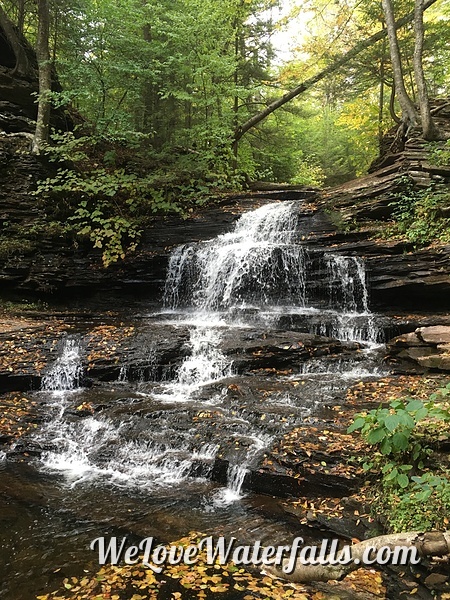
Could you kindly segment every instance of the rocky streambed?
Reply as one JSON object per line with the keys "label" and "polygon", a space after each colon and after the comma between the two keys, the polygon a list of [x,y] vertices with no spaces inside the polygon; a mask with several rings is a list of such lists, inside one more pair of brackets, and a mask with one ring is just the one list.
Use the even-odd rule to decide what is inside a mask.
{"label": "rocky streambed", "polygon": [[[103,532],[125,532],[137,539],[151,535],[164,542],[174,541],[192,530],[235,537],[245,542],[283,543],[299,534],[312,543],[325,537],[362,538],[378,528],[362,491],[365,478],[356,458],[368,451],[355,436],[345,432],[354,412],[374,407],[405,390],[422,395],[443,382],[446,375],[429,373],[426,387],[419,376],[389,373],[384,347],[369,348],[364,342],[344,341],[306,332],[257,326],[227,327],[216,325],[214,337],[198,338],[198,323],[175,321],[173,313],[138,314],[133,317],[69,314],[3,320],[0,382],[2,386],[2,496],[5,507],[2,540],[11,553],[3,556],[4,592],[8,598],[34,597],[22,573],[27,568],[42,593],[56,589],[65,576],[78,576],[86,566],[92,570],[96,565],[86,549],[90,539]],[[300,587],[295,593],[313,596],[319,592],[345,598],[388,597],[412,589],[423,599],[446,584],[428,586],[414,575],[387,571],[370,575],[376,592],[368,592],[368,573],[339,584]],[[61,368],[77,376],[77,389],[62,391],[42,388],[50,373],[61,375]],[[203,355],[213,368],[209,381],[195,381],[196,367],[188,362]],[[61,554],[58,535],[65,549],[70,548],[70,560]],[[25,533],[31,518],[35,524],[32,537]],[[77,349],[65,366],[60,357]],[[189,372],[195,382],[180,379],[180,373]],[[77,533],[68,546],[67,537],[73,527]],[[13,563],[21,565],[15,576],[10,569]],[[117,449],[126,445],[126,452],[118,458]],[[49,546],[43,554],[37,540]],[[121,508],[112,513],[111,503]]]}

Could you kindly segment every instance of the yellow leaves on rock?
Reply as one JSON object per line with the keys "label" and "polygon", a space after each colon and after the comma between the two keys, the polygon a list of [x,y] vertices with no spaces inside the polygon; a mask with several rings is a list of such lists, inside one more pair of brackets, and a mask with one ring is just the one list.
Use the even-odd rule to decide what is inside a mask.
{"label": "yellow leaves on rock", "polygon": [[0,396],[0,436],[5,439],[10,441],[11,443],[37,426],[36,423],[30,423],[27,418],[33,410],[36,405],[36,403],[24,395],[16,393],[10,393]]}
{"label": "yellow leaves on rock", "polygon": [[88,337],[88,354],[87,359],[89,364],[89,368],[93,367],[94,363],[100,360],[110,359],[118,356],[118,351],[129,337],[135,334],[135,327],[131,326],[126,327],[122,324],[118,325],[101,325],[93,328]]}
{"label": "yellow leaves on rock", "polygon": [[[177,600],[185,598],[197,598],[201,600],[214,597],[220,598],[220,594],[232,595],[236,600],[245,598],[253,600],[260,598],[279,600],[286,598],[294,600],[313,600],[304,586],[293,584],[266,576],[255,574],[230,562],[221,566],[217,561],[213,566],[206,563],[206,549],[199,552],[198,561],[194,565],[178,564],[166,564],[162,573],[158,574],[140,564],[119,566],[104,565],[98,572],[90,575],[84,574],[81,580],[75,577],[62,579],[61,589],[40,597],[39,600],[114,600],[118,599],[137,600],[155,600],[159,597],[170,598]],[[178,546],[186,546],[196,543],[205,536],[197,532],[192,532],[187,536],[172,543]]]}

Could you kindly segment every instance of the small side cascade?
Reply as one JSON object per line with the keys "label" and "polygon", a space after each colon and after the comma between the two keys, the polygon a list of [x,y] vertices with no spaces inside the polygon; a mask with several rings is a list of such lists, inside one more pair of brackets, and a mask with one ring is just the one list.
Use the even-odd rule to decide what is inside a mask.
{"label": "small side cascade", "polygon": [[335,254],[328,253],[324,256],[327,269],[327,276],[329,288],[329,302],[330,308],[341,310],[347,313],[369,313],[368,300],[368,291],[366,281],[366,276],[363,261],[358,257],[351,257]]}
{"label": "small side cascade", "polygon": [[363,260],[358,257],[326,253],[324,259],[328,284],[328,296],[329,308],[334,314],[330,320],[330,328],[319,333],[347,341],[377,342],[380,334],[377,326],[375,317],[369,308],[369,294],[366,277],[366,273]]}
{"label": "small side cascade", "polygon": [[80,352],[81,352],[79,344],[75,339],[71,338],[65,339],[60,352],[56,360],[46,375],[42,378],[41,389],[45,391],[59,392],[72,391],[80,387],[80,381],[83,371]]}
{"label": "small side cascade", "polygon": [[243,498],[242,488],[246,477],[250,470],[245,466],[237,464],[229,464],[227,471],[227,486],[218,490],[214,496],[213,501],[216,506],[226,506]]}

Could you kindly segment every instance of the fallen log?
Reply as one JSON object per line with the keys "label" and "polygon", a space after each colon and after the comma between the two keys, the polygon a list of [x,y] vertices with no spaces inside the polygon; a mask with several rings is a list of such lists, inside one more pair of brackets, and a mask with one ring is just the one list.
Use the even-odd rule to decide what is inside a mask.
{"label": "fallen log", "polygon": [[297,583],[325,582],[332,580],[340,580],[359,568],[372,567],[378,563],[377,559],[382,551],[385,557],[390,551],[393,557],[403,558],[403,562],[396,564],[404,564],[415,555],[419,558],[430,556],[440,557],[450,555],[450,531],[443,532],[409,532],[385,535],[365,540],[348,547],[349,553],[341,560],[342,554],[336,559],[335,554],[327,556],[324,560],[316,561],[308,561],[303,557],[297,558],[293,566],[288,559],[284,560],[280,568],[273,565],[268,565],[263,568],[265,574]]}

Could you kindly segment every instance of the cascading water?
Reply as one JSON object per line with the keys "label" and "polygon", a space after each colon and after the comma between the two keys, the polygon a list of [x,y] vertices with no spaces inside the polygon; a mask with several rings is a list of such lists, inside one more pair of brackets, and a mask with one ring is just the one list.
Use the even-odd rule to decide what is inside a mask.
{"label": "cascading water", "polygon": [[71,391],[79,387],[82,370],[82,366],[80,352],[80,348],[76,340],[68,337],[64,342],[61,350],[55,362],[47,373],[42,379],[42,389],[47,391],[58,392],[62,392]]}
{"label": "cascading water", "polygon": [[[353,256],[341,256],[306,246],[307,231],[301,229],[296,202],[273,203],[241,216],[232,232],[209,241],[176,248],[170,260],[164,296],[165,311],[147,316],[145,327],[155,325],[142,348],[130,348],[130,359],[111,382],[95,382],[91,388],[82,389],[82,351],[74,338],[66,339],[35,396],[42,420],[28,439],[32,450],[30,461],[38,467],[35,507],[44,506],[7,546],[7,572],[16,572],[16,546],[33,560],[22,569],[34,580],[60,566],[69,573],[75,564],[81,573],[86,564],[86,550],[93,538],[102,535],[128,531],[140,536],[156,535],[169,542],[192,530],[219,533],[274,545],[274,530],[281,542],[292,543],[290,526],[285,528],[269,510],[259,513],[257,506],[263,499],[251,497],[247,490],[265,452],[285,434],[319,416],[320,406],[331,407],[344,395],[350,381],[369,375],[374,365],[369,342],[377,340],[375,315],[371,315],[363,261]],[[248,369],[239,365],[240,341],[251,345],[273,334],[278,349],[277,335],[295,346],[300,331],[365,342],[347,346],[363,350],[290,363],[287,369]],[[35,552],[30,554],[30,530],[39,542]],[[19,505],[17,523],[21,522],[26,508],[23,502]],[[34,596],[34,588],[18,594],[17,598]],[[0,453],[2,476],[9,463]],[[63,486],[55,473],[63,475],[71,487]],[[32,504],[32,480],[25,491]],[[10,487],[21,490],[22,470],[18,469],[19,485]],[[41,548],[54,548],[53,560]],[[49,509],[41,503],[44,489]],[[235,363],[226,355],[232,347]],[[7,592],[19,581],[13,578]],[[61,559],[66,554],[70,565]]]}
{"label": "cascading water", "polygon": [[[79,348],[72,340],[67,340],[60,355],[50,370],[43,389],[50,390],[58,389],[62,394],[50,405],[55,409],[52,417],[38,437],[39,441],[51,446],[42,454],[42,461],[46,468],[64,472],[73,485],[93,479],[108,480],[120,486],[154,488],[178,483],[191,475],[195,463],[202,462],[201,476],[205,476],[212,465],[219,446],[215,443],[204,443],[196,438],[197,431],[188,418],[183,428],[180,418],[176,424],[170,417],[162,424],[163,419],[150,419],[144,432],[137,416],[129,415],[118,424],[110,417],[94,415],[81,419],[65,415],[70,405],[63,392],[72,390],[81,372]],[[219,333],[209,328],[192,330],[189,345],[191,353],[180,366],[176,380],[161,385],[159,390],[152,394],[152,400],[165,404],[187,403],[201,386],[231,374],[231,364],[216,347],[220,337]],[[121,369],[118,383],[123,383],[125,375]],[[110,448],[116,449],[111,455]]]}
{"label": "cascading water", "polygon": [[[291,313],[305,316],[304,322],[307,331],[345,340],[377,341],[378,334],[374,317],[370,312],[365,270],[362,259],[309,249],[301,240],[298,225],[298,206],[294,201],[269,204],[241,216],[233,231],[208,241],[181,246],[174,251],[170,259],[164,294],[164,304],[169,309],[195,311],[199,319],[211,321],[218,310],[224,323],[235,324],[239,309],[248,321],[250,310],[257,309],[254,319],[261,318],[261,309],[266,310],[266,318],[275,327],[277,315]],[[315,312],[318,318],[312,320],[308,317]]]}
{"label": "cascading water", "polygon": [[174,382],[165,386],[163,393],[156,396],[166,401],[180,403],[188,401],[196,390],[203,386],[231,375],[232,369],[230,362],[218,348],[220,341],[220,331],[207,326],[203,327],[200,326],[191,330],[189,343],[190,354],[183,362],[179,368]]}
{"label": "cascading water", "polygon": [[297,217],[292,203],[278,203],[267,205],[241,216],[233,231],[206,242],[181,246],[171,255],[165,288],[164,304],[173,309],[185,306],[192,308],[199,312],[212,312],[218,310],[226,310],[238,305],[255,303],[259,304],[291,302],[302,306],[305,299],[305,257],[303,247],[295,244]]}
{"label": "cascading water", "polygon": [[[73,481],[83,481],[91,477],[106,479],[120,485],[154,488],[173,485],[196,475],[202,477],[208,474],[218,453],[228,461],[227,485],[214,496],[213,504],[219,507],[242,497],[241,489],[246,473],[280,432],[292,422],[300,422],[309,409],[286,403],[286,396],[281,397],[270,420],[254,409],[226,406],[219,382],[233,376],[232,364],[220,348],[224,326],[236,325],[236,313],[245,319],[260,319],[262,323],[295,314],[303,318],[308,331],[348,339],[370,339],[374,335],[363,263],[360,259],[312,251],[299,240],[298,223],[298,206],[292,202],[269,204],[241,216],[233,231],[206,242],[182,246],[174,251],[170,259],[164,295],[165,304],[172,310],[184,310],[179,323],[187,316],[200,324],[190,328],[186,355],[171,381],[140,385],[138,395],[141,408],[138,412],[120,410],[120,422],[115,417],[115,409],[81,419],[65,416],[67,402],[59,402],[62,407],[43,435],[51,438],[51,448],[43,454],[43,462],[48,468],[66,471]],[[43,381],[43,390],[73,390],[78,384],[81,373],[80,351],[73,340],[67,340],[60,355]],[[218,423],[217,430],[201,426],[201,420],[211,413]],[[310,367],[310,373],[333,373],[329,363],[324,370],[318,361]],[[151,355],[151,363],[156,365],[157,348],[153,346],[148,351]],[[119,375],[119,382],[126,383],[126,368]],[[346,366],[336,361],[334,365],[338,372]],[[280,407],[292,411],[288,420]],[[216,391],[204,393],[212,385]]]}

